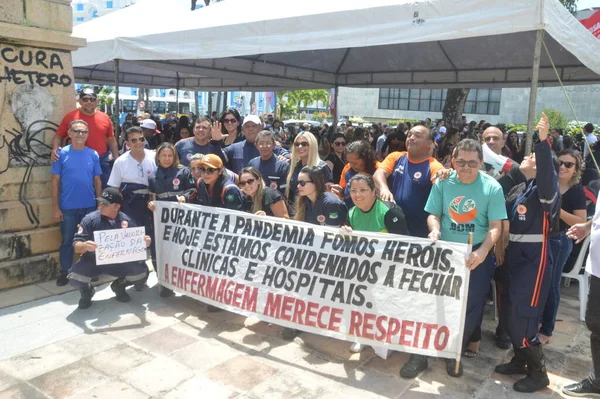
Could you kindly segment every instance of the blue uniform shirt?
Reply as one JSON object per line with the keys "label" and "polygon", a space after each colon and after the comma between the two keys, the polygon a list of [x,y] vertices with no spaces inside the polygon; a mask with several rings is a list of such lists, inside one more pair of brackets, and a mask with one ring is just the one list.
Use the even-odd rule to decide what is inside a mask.
{"label": "blue uniform shirt", "polygon": [[318,197],[314,205],[309,200],[305,201],[305,208],[304,221],[316,225],[341,226],[347,219],[348,210],[344,202],[335,195],[330,192],[325,192],[324,194]]}
{"label": "blue uniform shirt", "polygon": [[[222,149],[223,155],[225,161],[230,167],[228,168],[239,175],[242,169],[247,166],[250,160],[260,156],[260,153],[254,143],[250,143],[245,140],[232,144],[231,145]],[[289,152],[280,146],[276,146],[272,149],[275,155],[282,155],[289,159],[290,156]]]}
{"label": "blue uniform shirt", "polygon": [[176,143],[175,147],[178,153],[180,159],[180,163],[185,166],[189,166],[191,157],[195,154],[214,154],[220,156],[224,163],[224,160],[222,156],[221,151],[219,146],[212,143],[202,146],[197,144],[192,137],[192,139],[183,139]]}
{"label": "blue uniform shirt", "polygon": [[[96,210],[83,218],[74,237],[73,242],[79,242],[94,241],[94,232],[97,231],[117,229],[133,227],[137,227],[135,221],[123,212],[119,212],[117,216],[114,220],[111,220],[106,217],[101,215],[100,210]],[[95,252],[85,252],[82,256],[82,260],[96,264],[96,259]]]}
{"label": "blue uniform shirt", "polygon": [[286,181],[289,170],[289,162],[279,160],[276,156],[272,156],[269,160],[265,161],[258,157],[251,160],[248,164],[248,166],[252,166],[260,171],[262,178],[266,186],[279,191],[280,193],[285,195]]}
{"label": "blue uniform shirt", "polygon": [[433,158],[429,158],[419,163],[414,163],[409,160],[407,152],[394,152],[387,156],[385,160],[381,163],[381,167],[390,173],[390,190],[394,197],[395,202],[403,209],[411,235],[418,237],[427,237],[429,233],[427,225],[427,219],[428,213],[424,208],[430,193],[432,187],[431,178],[437,171],[443,167],[438,161]]}

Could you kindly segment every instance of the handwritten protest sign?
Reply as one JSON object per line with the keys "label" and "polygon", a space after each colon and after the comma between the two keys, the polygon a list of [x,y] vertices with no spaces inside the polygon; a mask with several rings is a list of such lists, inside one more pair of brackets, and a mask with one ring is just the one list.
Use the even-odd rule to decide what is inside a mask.
{"label": "handwritten protest sign", "polygon": [[146,260],[145,227],[134,227],[134,228],[94,231],[94,241],[97,245],[96,254],[96,264],[100,265],[129,262],[134,261]]}
{"label": "handwritten protest sign", "polygon": [[155,226],[160,284],[212,305],[245,315],[253,315],[265,321],[314,333],[390,349],[454,359],[460,351],[468,286],[468,276],[465,261],[468,245],[442,242],[434,244],[426,239],[378,233],[344,232],[339,229],[203,206],[158,202],[155,214]]}

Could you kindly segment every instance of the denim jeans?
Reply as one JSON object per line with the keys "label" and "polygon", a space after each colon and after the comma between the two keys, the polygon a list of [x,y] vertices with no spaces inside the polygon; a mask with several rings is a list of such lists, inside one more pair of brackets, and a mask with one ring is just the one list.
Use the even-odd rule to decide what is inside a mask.
{"label": "denim jeans", "polygon": [[104,155],[100,156],[100,164],[102,172],[101,178],[102,184],[102,189],[104,190],[109,185],[107,185],[112,169],[112,165],[109,161],[110,151],[107,151]]}
{"label": "denim jeans", "polygon": [[567,237],[565,232],[561,232],[558,236],[549,238],[549,244],[552,255],[553,262],[551,270],[552,275],[551,280],[551,285],[543,312],[542,317],[542,325],[539,332],[544,335],[551,337],[554,329],[557,313],[560,301],[560,282],[564,266],[573,248],[573,240]]}
{"label": "denim jeans", "polygon": [[60,224],[60,228],[62,237],[62,241],[59,250],[59,257],[61,266],[60,273],[62,275],[67,275],[73,263],[73,257],[74,253],[73,244],[73,238],[77,231],[77,228],[84,216],[96,210],[96,207],[89,207],[91,208],[67,209],[62,210],[63,216],[63,220]]}

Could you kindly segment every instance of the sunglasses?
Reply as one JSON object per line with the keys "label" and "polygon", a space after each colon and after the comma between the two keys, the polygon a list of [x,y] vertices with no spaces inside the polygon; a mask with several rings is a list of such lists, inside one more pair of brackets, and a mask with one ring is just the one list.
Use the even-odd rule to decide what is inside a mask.
{"label": "sunglasses", "polygon": [[308,147],[309,145],[309,143],[307,142],[294,142],[294,146],[297,147]]}
{"label": "sunglasses", "polygon": [[89,102],[93,102],[97,101],[97,97],[81,97],[83,98],[79,98],[84,102],[86,103]]}
{"label": "sunglasses", "polygon": [[147,140],[143,137],[139,137],[141,138],[134,138],[129,141],[134,144],[138,142],[143,143]]}
{"label": "sunglasses", "polygon": [[74,134],[79,135],[83,135],[88,134],[89,131],[87,130],[73,129],[71,130]]}
{"label": "sunglasses", "polygon": [[456,160],[455,162],[458,167],[464,167],[468,165],[468,167],[473,168],[475,168],[479,166],[481,164],[477,161],[473,161],[475,160],[470,161],[460,160]]}
{"label": "sunglasses", "polygon": [[197,170],[201,173],[205,173],[209,175],[211,175],[215,173],[217,171],[221,169],[207,168],[198,168]]}
{"label": "sunglasses", "polygon": [[559,161],[559,166],[563,166],[563,165],[568,169],[573,168],[576,164],[574,162],[564,161]]}
{"label": "sunglasses", "polygon": [[346,146],[346,142],[334,142],[334,145],[339,147],[340,146]]}
{"label": "sunglasses", "polygon": [[238,119],[223,119],[223,123],[229,124],[233,124],[239,121],[236,120]]}
{"label": "sunglasses", "polygon": [[313,183],[312,181],[308,180],[298,180],[297,182],[297,186],[298,185],[302,187],[304,187],[309,183]]}
{"label": "sunglasses", "polygon": [[252,184],[257,180],[253,179],[249,179],[246,181],[239,181],[239,186],[242,187],[246,186],[246,184],[250,185]]}

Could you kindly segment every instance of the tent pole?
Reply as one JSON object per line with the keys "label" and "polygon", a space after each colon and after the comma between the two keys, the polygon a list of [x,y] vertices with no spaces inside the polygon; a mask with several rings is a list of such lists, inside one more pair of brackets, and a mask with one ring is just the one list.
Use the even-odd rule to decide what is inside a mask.
{"label": "tent pole", "polygon": [[336,84],[335,88],[334,89],[334,109],[333,122],[333,126],[334,128],[337,127],[338,121],[338,101],[339,85]]}
{"label": "tent pole", "polygon": [[115,107],[114,107],[116,115],[113,115],[113,120],[116,121],[115,126],[116,137],[119,138],[121,133],[120,130],[120,112],[121,110],[119,96],[119,59],[114,59],[115,87]]}
{"label": "tent pole", "polygon": [[179,97],[180,83],[179,74],[177,71],[177,77],[176,96],[176,107],[177,117],[179,117]]}
{"label": "tent pole", "polygon": [[544,30],[538,30],[536,33],[536,40],[534,52],[532,80],[531,85],[528,114],[526,138],[525,154],[530,154],[532,147],[533,131],[533,127],[535,115],[535,109],[537,97],[541,52],[541,48]]}

